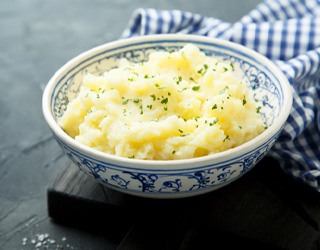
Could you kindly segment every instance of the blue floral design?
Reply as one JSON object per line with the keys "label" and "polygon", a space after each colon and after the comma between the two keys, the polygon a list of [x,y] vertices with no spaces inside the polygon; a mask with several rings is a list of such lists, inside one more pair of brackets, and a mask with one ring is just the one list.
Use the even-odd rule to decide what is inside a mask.
{"label": "blue floral design", "polygon": [[188,178],[191,179],[196,179],[198,183],[193,185],[190,189],[190,191],[195,189],[199,189],[204,188],[210,183],[210,178],[207,171],[198,171],[193,174],[193,175]]}
{"label": "blue floral design", "polygon": [[122,173],[131,175],[131,178],[137,180],[142,184],[138,186],[141,188],[142,192],[156,192],[154,184],[157,179],[158,179],[158,175],[154,174],[137,173],[127,172],[129,171],[125,171]]}
{"label": "blue floral design", "polygon": [[111,176],[111,180],[115,182],[119,187],[127,189],[127,187],[130,182],[131,181],[126,181],[125,179],[121,177],[117,174],[115,175],[113,175]]}
{"label": "blue floral design", "polygon": [[174,192],[179,192],[181,187],[182,187],[181,179],[174,179],[176,180],[167,181],[163,182],[162,186],[163,187],[158,190],[161,192],[169,192],[167,191]]}

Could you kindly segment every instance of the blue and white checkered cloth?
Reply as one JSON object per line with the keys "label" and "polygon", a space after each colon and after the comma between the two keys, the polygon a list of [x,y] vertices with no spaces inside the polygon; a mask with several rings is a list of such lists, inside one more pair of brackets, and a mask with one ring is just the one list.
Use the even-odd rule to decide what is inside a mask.
{"label": "blue and white checkered cloth", "polygon": [[232,41],[253,49],[264,55],[276,63],[288,78],[294,89],[293,107],[281,135],[269,154],[278,160],[282,169],[294,178],[303,182],[320,192],[320,0],[265,0],[254,9],[234,24],[224,22],[212,17],[207,17],[197,14],[176,10],[137,9],[133,14],[129,23],[122,36],[123,38],[128,37],[164,33],[175,33],[194,34],[219,38]]}

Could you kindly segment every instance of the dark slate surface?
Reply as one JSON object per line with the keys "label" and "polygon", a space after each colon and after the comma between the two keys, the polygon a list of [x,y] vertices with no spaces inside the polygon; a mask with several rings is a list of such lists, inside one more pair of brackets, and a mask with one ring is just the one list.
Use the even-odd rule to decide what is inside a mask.
{"label": "dark slate surface", "polygon": [[[83,173],[73,164],[67,167],[48,190],[48,207],[49,215],[57,223],[70,226],[91,232],[115,238],[119,240],[118,250],[135,249],[178,249],[182,250],[193,249],[205,249],[209,244],[216,248],[223,248],[232,249],[236,248],[257,249],[293,249],[319,249],[319,236],[320,194],[312,191],[301,183],[297,183],[284,174],[275,161],[270,158],[265,158],[252,170],[243,177],[224,188],[204,195],[189,198],[170,200],[160,200],[141,198],[127,195],[105,188]],[[105,225],[113,225],[111,229]]]}
{"label": "dark slate surface", "polygon": [[[151,7],[165,9],[183,9],[231,22],[236,21],[253,8],[260,1],[256,0],[147,0],[17,0],[0,0],[0,84],[1,88],[0,103],[0,249],[33,249],[46,247],[50,249],[124,249],[139,249],[142,243],[139,239],[149,239],[146,244],[154,243],[162,232],[165,236],[161,243],[180,247],[180,249],[192,249],[196,243],[207,243],[214,232],[219,243],[231,243],[230,238],[241,245],[248,243],[242,239],[250,239],[250,245],[256,244],[255,237],[261,235],[264,243],[273,240],[277,246],[282,246],[281,236],[292,250],[305,239],[305,249],[317,248],[319,221],[319,197],[311,192],[291,185],[293,192],[288,192],[287,186],[280,181],[277,185],[271,185],[273,178],[268,181],[248,181],[246,187],[255,190],[259,185],[265,191],[265,195],[277,209],[270,210],[271,215],[278,219],[270,230],[279,229],[281,233],[278,237],[263,230],[251,229],[256,220],[250,219],[245,230],[240,233],[231,225],[244,223],[240,220],[235,222],[231,219],[238,216],[241,211],[225,210],[236,213],[231,217],[208,212],[207,215],[222,227],[217,228],[204,218],[204,214],[188,223],[181,217],[177,216],[168,224],[170,230],[156,220],[147,220],[143,217],[133,218],[127,214],[98,219],[97,216],[106,206],[123,204],[127,200],[98,191],[101,187],[80,176],[84,182],[95,190],[94,200],[79,199],[79,195],[91,195],[87,188],[75,195],[61,188],[61,178],[56,178],[69,169],[70,161],[65,157],[53,138],[42,116],[41,103],[43,89],[54,72],[68,60],[86,50],[103,43],[117,39],[125,28],[134,9],[141,7]],[[59,215],[68,214],[71,208],[75,217],[65,220],[52,214],[53,220],[48,213],[48,206],[52,206],[52,202],[47,204],[47,191],[50,186],[48,194],[53,194],[54,209],[59,209],[59,199],[64,199],[67,193],[69,197],[61,202],[71,201],[73,205],[62,207]],[[227,201],[234,202],[232,197],[239,197],[231,186],[222,191],[228,194]],[[295,231],[292,237],[281,224],[304,231]],[[262,206],[270,205],[257,193],[257,198]],[[266,217],[257,210],[262,224]],[[253,199],[248,195],[243,197],[244,201]],[[225,197],[215,194],[223,203]],[[94,224],[87,220],[92,215]],[[148,227],[158,233],[152,234]],[[203,198],[206,205],[206,200],[211,194]],[[222,218],[230,218],[222,223]],[[80,217],[79,212],[83,212],[84,216]],[[154,236],[154,239],[142,236]],[[109,197],[116,197],[116,202]]]}

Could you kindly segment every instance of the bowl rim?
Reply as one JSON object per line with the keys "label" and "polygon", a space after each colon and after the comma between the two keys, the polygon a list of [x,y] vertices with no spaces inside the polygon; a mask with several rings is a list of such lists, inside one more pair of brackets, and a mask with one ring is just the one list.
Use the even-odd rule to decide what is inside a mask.
{"label": "bowl rim", "polygon": [[[230,41],[198,35],[184,34],[157,34],[125,38],[109,42],[92,48],[76,56],[67,62],[55,72],[47,84],[43,92],[42,101],[42,111],[45,119],[49,127],[55,136],[61,141],[70,147],[87,156],[107,164],[111,162],[121,166],[126,166],[127,168],[152,169],[156,167],[163,169],[182,168],[186,169],[197,166],[201,163],[205,165],[209,163],[218,163],[226,161],[230,158],[235,158],[238,156],[247,154],[253,151],[281,131],[290,113],[293,99],[292,88],[288,80],[284,74],[276,64],[263,55],[245,46]],[[130,44],[134,44],[140,42],[157,42],[158,40],[172,42],[176,41],[189,43],[196,42],[202,42],[220,45],[224,46],[251,56],[256,61],[264,65],[274,76],[278,78],[281,83],[284,101],[283,107],[278,117],[271,126],[258,136],[247,142],[234,148],[224,151],[209,155],[195,158],[168,160],[153,160],[131,159],[102,152],[80,143],[65,133],[62,128],[58,125],[51,112],[50,101],[54,89],[57,82],[69,68],[91,56],[100,52],[112,49]]]}

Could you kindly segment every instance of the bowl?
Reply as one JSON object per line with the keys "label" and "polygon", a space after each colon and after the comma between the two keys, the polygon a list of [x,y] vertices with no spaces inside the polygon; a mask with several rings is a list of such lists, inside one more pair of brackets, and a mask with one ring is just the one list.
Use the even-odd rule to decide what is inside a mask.
{"label": "bowl", "polygon": [[[155,198],[176,198],[189,197],[206,193],[220,188],[241,177],[251,169],[266,155],[277,139],[289,115],[292,104],[292,91],[287,79],[278,67],[265,57],[250,49],[234,43],[218,39],[192,35],[173,34],[167,35],[152,35],[119,40],[101,45],[85,52],[74,58],[61,67],[52,77],[44,90],[42,103],[44,117],[56,140],[68,157],[78,166],[80,170],[91,176],[100,183],[108,187],[131,195]],[[77,95],[83,76],[88,73],[100,74],[116,66],[117,61],[121,58],[125,58],[133,62],[139,62],[147,60],[149,54],[156,50],[163,50],[167,51],[180,49],[187,43],[194,44],[207,54],[229,60],[240,68],[242,76],[248,81],[250,87],[254,92],[254,98],[261,101],[263,105],[260,111],[263,121],[267,128],[263,133],[251,140],[237,147],[211,155],[191,159],[173,160],[147,160],[131,159],[108,154],[96,150],[81,144],[66,134],[58,124],[57,119],[62,116],[69,102]]]}

